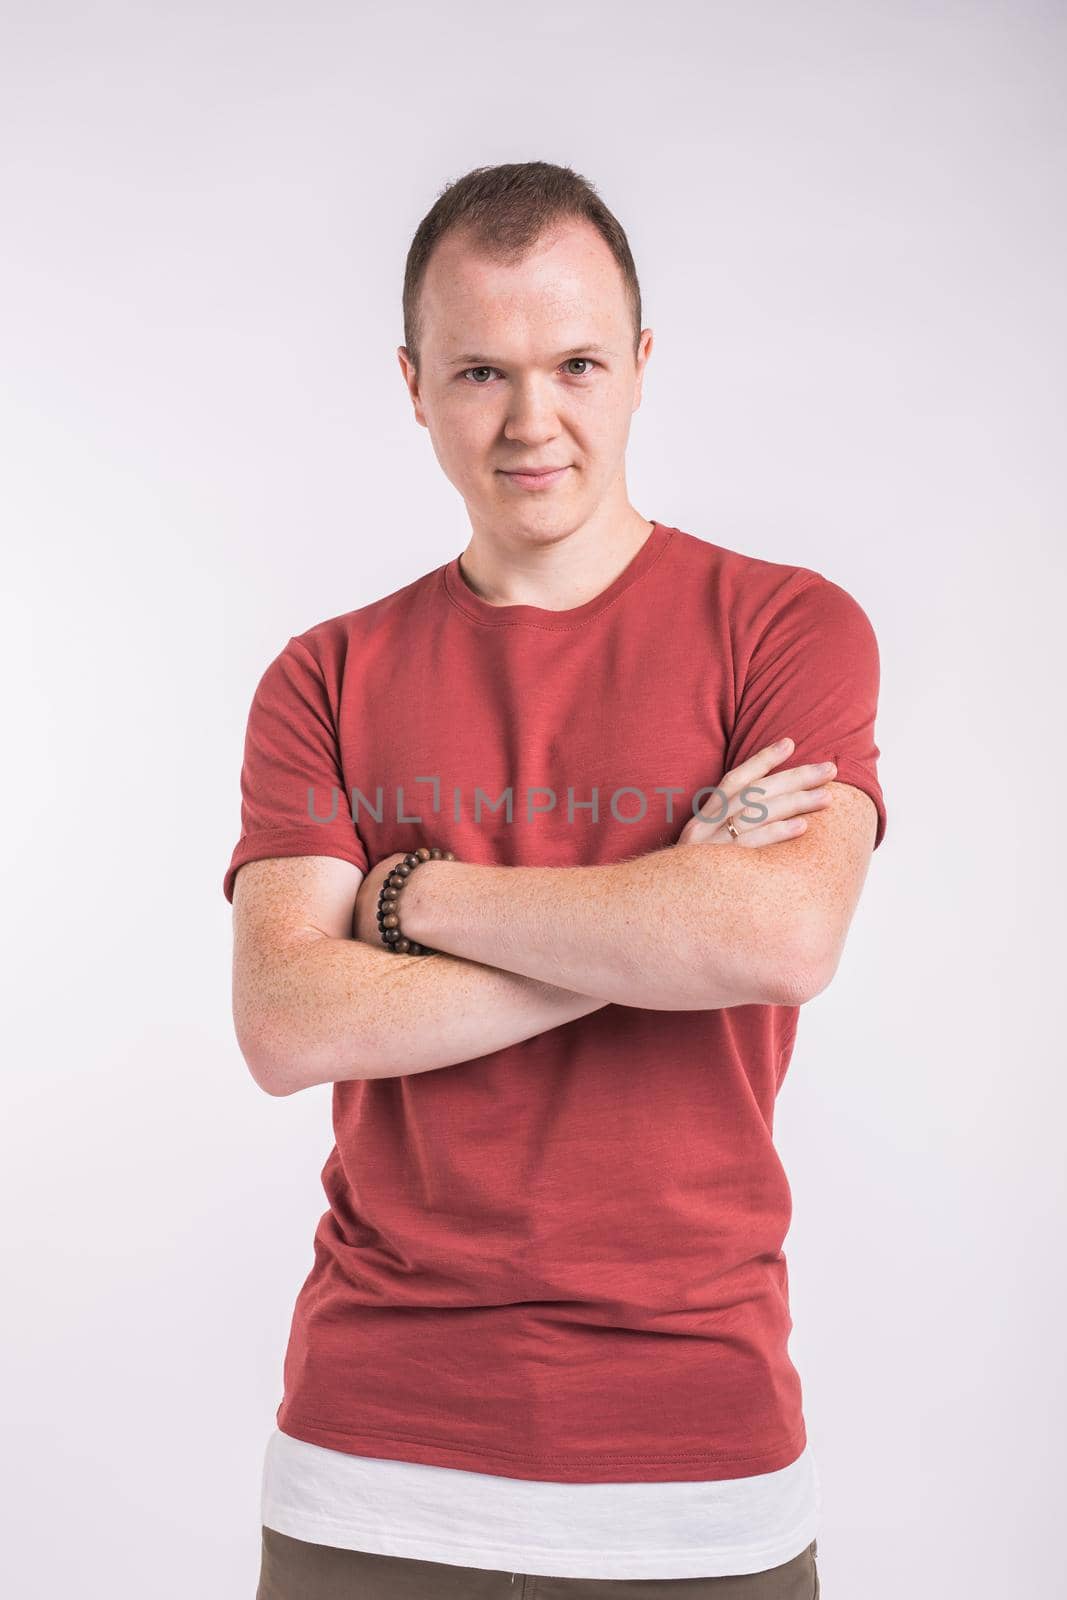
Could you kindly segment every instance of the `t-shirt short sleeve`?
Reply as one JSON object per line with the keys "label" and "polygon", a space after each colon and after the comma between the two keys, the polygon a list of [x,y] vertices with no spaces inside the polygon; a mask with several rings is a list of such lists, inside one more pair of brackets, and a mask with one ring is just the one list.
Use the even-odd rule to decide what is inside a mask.
{"label": "t-shirt short sleeve", "polygon": [[794,741],[794,750],[771,770],[776,771],[832,759],[838,766],[833,781],[851,784],[869,795],[877,809],[876,849],[886,832],[886,809],[877,770],[879,751],[874,738],[880,675],[879,652],[875,633],[865,612],[845,589],[815,573],[797,586],[761,625],[743,666],[736,713],[724,770],[730,771],[764,747],[788,736]]}
{"label": "t-shirt short sleeve", "polygon": [[343,773],[335,720],[322,670],[306,645],[294,636],[267,668],[256,688],[248,718],[241,775],[241,833],[222,881],[225,898],[232,903],[236,871],[249,861],[266,858],[323,855],[349,860],[365,874],[369,869],[368,853],[353,823]]}

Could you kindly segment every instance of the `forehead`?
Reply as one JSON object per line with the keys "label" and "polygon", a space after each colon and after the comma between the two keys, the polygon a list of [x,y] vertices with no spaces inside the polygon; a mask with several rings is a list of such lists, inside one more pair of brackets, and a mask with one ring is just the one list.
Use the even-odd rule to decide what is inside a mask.
{"label": "forehead", "polygon": [[579,220],[555,227],[520,258],[500,262],[485,254],[467,234],[447,235],[433,251],[422,285],[421,302],[424,344],[443,356],[474,351],[490,337],[518,348],[548,346],[558,349],[589,341],[624,345],[630,329],[631,309],[621,271],[605,240],[592,225]]}

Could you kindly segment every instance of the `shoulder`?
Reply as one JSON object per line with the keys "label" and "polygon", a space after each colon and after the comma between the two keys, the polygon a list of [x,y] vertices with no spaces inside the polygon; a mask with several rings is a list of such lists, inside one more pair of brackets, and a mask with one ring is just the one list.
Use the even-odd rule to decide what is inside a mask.
{"label": "shoulder", "polygon": [[701,588],[709,598],[723,626],[741,652],[753,648],[774,622],[797,617],[812,627],[831,622],[837,625],[850,619],[860,625],[867,619],[858,601],[842,585],[808,565],[772,560],[677,529],[675,542],[679,577]]}
{"label": "shoulder", "polygon": [[362,606],[328,617],[293,635],[286,647],[312,659],[328,679],[337,675],[352,660],[358,660],[361,666],[371,667],[375,653],[387,652],[425,619],[439,593],[442,568],[436,568],[392,592]]}

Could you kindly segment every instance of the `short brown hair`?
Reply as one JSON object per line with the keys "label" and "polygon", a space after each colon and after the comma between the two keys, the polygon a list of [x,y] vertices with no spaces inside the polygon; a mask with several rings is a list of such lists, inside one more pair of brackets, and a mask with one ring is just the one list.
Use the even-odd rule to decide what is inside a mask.
{"label": "short brown hair", "polygon": [[496,261],[515,261],[521,258],[551,225],[568,217],[585,219],[600,232],[620,267],[633,312],[635,360],[641,333],[641,296],[637,274],[625,231],[589,181],[568,167],[542,162],[522,162],[476,168],[446,185],[416,230],[406,261],[403,294],[404,342],[417,374],[421,333],[419,295],[432,250],[446,233],[468,230],[476,246]]}

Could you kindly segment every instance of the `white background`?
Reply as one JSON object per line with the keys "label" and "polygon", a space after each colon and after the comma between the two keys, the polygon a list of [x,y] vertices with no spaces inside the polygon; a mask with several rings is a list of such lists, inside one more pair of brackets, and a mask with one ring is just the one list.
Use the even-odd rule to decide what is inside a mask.
{"label": "white background", "polygon": [[277,1100],[257,1089],[235,1045],[229,1011],[231,915],[220,886],[238,830],[244,720],[259,673],[293,633],[394,590],[464,549],[469,524],[412,413],[397,362],[403,264],[413,231],[445,182],[480,164],[538,158],[570,164],[594,182],[629,233],[656,342],[627,460],[637,510],[725,546],[823,571],[864,605],[881,643],[880,769],[890,816],[836,981],[805,1010],[775,1129],[795,1200],[788,1246],[796,1360],[825,1499],[818,1560],[827,1597],[1051,1595],[1060,1580],[1063,1430],[1062,678],[1063,580],[1065,6],[1048,4],[456,5],[230,4],[4,6],[0,15],[0,435],[4,553],[6,1076],[4,1589],[13,1596],[252,1597],[259,1568],[259,1465],[278,1401],[292,1302],[308,1270],[330,1144],[329,1086]]}

